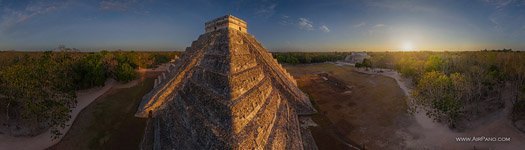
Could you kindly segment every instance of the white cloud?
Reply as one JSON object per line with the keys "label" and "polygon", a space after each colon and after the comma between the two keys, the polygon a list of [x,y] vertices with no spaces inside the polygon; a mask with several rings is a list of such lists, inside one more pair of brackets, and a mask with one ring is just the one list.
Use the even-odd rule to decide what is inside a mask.
{"label": "white cloud", "polygon": [[318,28],[316,25],[315,27],[313,22],[307,18],[302,17],[298,18],[295,22],[295,18],[285,15],[281,15],[280,19],[278,23],[284,26],[286,26],[290,25],[295,26],[295,25],[301,30],[309,31],[313,31],[318,29],[321,31],[326,33],[332,31],[327,27],[329,26],[323,25],[319,26]]}
{"label": "white cloud", "polygon": [[313,26],[313,22],[305,18],[299,18],[299,20],[298,24],[300,29],[303,30],[310,31],[314,30]]}
{"label": "white cloud", "polygon": [[330,30],[326,25],[323,25],[318,28],[323,32],[327,33],[331,31]]}

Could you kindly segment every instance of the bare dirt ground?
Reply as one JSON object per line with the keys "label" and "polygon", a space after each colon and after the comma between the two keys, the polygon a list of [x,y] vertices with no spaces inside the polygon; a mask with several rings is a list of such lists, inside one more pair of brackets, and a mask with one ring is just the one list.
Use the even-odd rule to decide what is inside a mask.
{"label": "bare dirt ground", "polygon": [[411,122],[407,109],[404,92],[399,87],[394,79],[379,75],[370,75],[353,71],[351,66],[338,66],[331,64],[314,64],[308,65],[284,66],[296,79],[300,88],[311,97],[317,108],[320,114],[313,116],[314,121],[320,125],[311,129],[312,133],[317,144],[320,149],[352,149],[348,144],[369,149],[404,149],[403,137],[395,133],[405,129]]}
{"label": "bare dirt ground", "polygon": [[[285,67],[296,79],[300,88],[309,95],[320,113],[312,117],[319,126],[311,129],[313,136],[320,149],[353,149],[347,145],[351,144],[360,148],[364,145],[366,149],[506,149],[512,150],[525,148],[525,135],[514,127],[507,116],[512,105],[507,101],[503,111],[494,113],[477,120],[470,122],[470,128],[460,132],[451,130],[444,125],[435,122],[420,111],[412,114],[408,114],[406,101],[410,91],[408,81],[403,80],[396,72],[373,72],[362,70],[356,70],[350,65],[326,63],[321,64],[297,65],[293,66],[285,65]],[[457,142],[456,137],[506,137],[511,138],[511,142]]]}
{"label": "bare dirt ground", "polygon": [[[504,109],[470,121],[463,122],[467,128],[463,131],[453,131],[445,125],[435,122],[426,115],[424,111],[419,110],[413,114],[416,122],[411,124],[408,128],[409,132],[401,131],[397,134],[404,135],[405,143],[409,148],[418,149],[510,149],[508,150],[523,149],[525,146],[525,135],[512,125],[510,118],[513,98],[512,94],[507,92],[503,94],[503,99],[505,102]],[[405,91],[406,95],[409,95],[410,91],[410,81],[405,80],[395,71],[387,69],[372,69],[368,70],[362,69],[353,69],[356,71],[374,75],[382,75],[395,79],[401,88]],[[455,140],[459,137],[483,137],[495,139],[499,137],[510,138],[511,141],[499,142],[490,141],[480,142],[459,142]],[[416,105],[412,104],[408,103],[408,105]]]}

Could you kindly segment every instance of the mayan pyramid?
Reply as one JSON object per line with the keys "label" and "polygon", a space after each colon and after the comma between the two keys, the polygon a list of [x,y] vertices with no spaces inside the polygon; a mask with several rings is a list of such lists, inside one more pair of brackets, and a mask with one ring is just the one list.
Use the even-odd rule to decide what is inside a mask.
{"label": "mayan pyramid", "polygon": [[187,48],[182,57],[155,81],[155,86],[149,93],[144,96],[136,114],[137,117],[150,117],[141,146],[142,149],[312,149],[316,148],[309,130],[301,127],[300,120],[307,115],[316,113],[310,102],[309,98],[298,88],[295,81],[260,43],[251,35],[247,31],[246,22],[231,15],[227,15],[205,23],[205,32]]}

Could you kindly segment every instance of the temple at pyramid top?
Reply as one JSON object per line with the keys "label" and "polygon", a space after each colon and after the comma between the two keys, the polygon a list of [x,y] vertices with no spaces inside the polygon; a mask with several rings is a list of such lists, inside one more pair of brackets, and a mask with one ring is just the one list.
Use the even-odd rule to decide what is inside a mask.
{"label": "temple at pyramid top", "polygon": [[238,30],[242,32],[247,33],[247,23],[244,21],[234,16],[230,15],[225,15],[227,16],[220,17],[213,20],[209,21],[205,23],[205,32],[207,33],[221,29],[227,28],[230,29]]}

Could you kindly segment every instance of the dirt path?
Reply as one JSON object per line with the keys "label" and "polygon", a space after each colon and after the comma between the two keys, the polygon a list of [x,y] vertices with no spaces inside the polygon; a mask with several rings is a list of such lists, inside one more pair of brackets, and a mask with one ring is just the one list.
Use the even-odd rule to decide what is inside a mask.
{"label": "dirt path", "polygon": [[[421,111],[414,114],[416,121],[407,128],[408,132],[402,134],[406,135],[405,142],[407,146],[416,149],[492,149],[515,150],[519,150],[525,148],[525,135],[512,125],[512,123],[508,117],[512,106],[511,102],[506,102],[505,108],[501,111],[490,114],[480,119],[469,122],[470,127],[464,131],[460,132],[454,131],[442,124],[434,122]],[[472,142],[459,142],[455,140],[459,137],[486,137],[484,138],[501,137],[510,138],[511,141],[499,142],[486,141]]]}
{"label": "dirt path", "polygon": [[[470,122],[471,128],[461,132],[454,131],[442,124],[434,122],[433,120],[426,115],[424,111],[419,110],[415,113],[413,115],[415,121],[408,126],[405,130],[401,130],[396,133],[404,138],[406,147],[416,149],[507,149],[511,150],[518,149],[523,149],[525,146],[525,135],[512,125],[512,123],[508,118],[512,105],[507,99],[504,110],[491,114],[481,119]],[[356,69],[356,71],[373,75],[383,75],[395,79],[400,87],[404,91],[405,95],[410,96],[410,82],[400,77],[398,72],[388,69],[372,69],[368,70],[360,69]],[[459,137],[484,137],[488,138],[497,137],[511,138],[511,142],[459,142],[455,140]],[[338,64],[336,65],[343,66],[348,64]]]}
{"label": "dirt path", "polygon": [[[52,140],[52,132],[48,131],[44,133],[33,137],[16,137],[8,136],[0,133],[0,150],[37,150],[44,149],[53,145],[57,143],[61,140],[63,136],[61,136],[57,139]],[[108,91],[118,83],[114,80],[107,80],[104,87],[99,87],[93,88],[86,90],[76,91],[77,99],[77,106],[72,109],[71,115],[71,119],[66,123],[67,125],[66,127],[60,130],[61,133],[66,134],[75,120],[79,113],[87,106],[97,98],[102,95]]]}
{"label": "dirt path", "polygon": [[[141,77],[141,78],[129,82],[125,84],[120,84],[116,81],[112,79],[107,80],[104,87],[97,87],[85,90],[81,90],[76,92],[77,100],[77,105],[74,109],[72,107],[71,118],[66,124],[66,128],[60,129],[60,131],[63,135],[67,134],[72,125],[75,121],[80,112],[98,98],[112,89],[116,89],[129,88],[135,86],[146,78],[152,75],[157,76],[158,74],[149,74],[149,72],[160,72],[165,71],[169,64],[170,63],[166,63],[154,69],[141,69],[137,70]],[[49,130],[37,136],[29,137],[14,137],[3,134],[0,134],[0,150],[38,150],[45,149],[54,145],[61,141],[64,136],[61,136],[57,139],[52,139],[52,134]]]}
{"label": "dirt path", "polygon": [[354,69],[355,71],[368,74],[375,75],[381,75],[392,78],[396,81],[399,86],[399,88],[401,88],[406,96],[410,96],[410,91],[411,93],[410,86],[410,82],[412,82],[407,80],[407,79],[402,78],[400,74],[398,72],[388,69],[373,69],[369,70],[363,69]]}
{"label": "dirt path", "polygon": [[[523,149],[525,145],[525,135],[518,130],[512,125],[507,116],[512,105],[507,101],[506,108],[502,111],[491,114],[481,119],[470,122],[471,128],[461,132],[450,130],[447,126],[435,122],[421,111],[411,114],[407,112],[408,106],[407,101],[410,94],[410,81],[402,79],[397,72],[383,69],[367,70],[359,70],[347,64],[329,63],[323,64],[314,64],[289,66],[284,67],[297,79],[299,87],[312,98],[320,114],[311,118],[320,125],[312,129],[312,133],[320,149],[349,149],[344,142],[348,141],[353,144],[365,145],[367,149],[502,149],[506,150]],[[510,142],[457,142],[456,137],[502,137],[511,138]]]}

